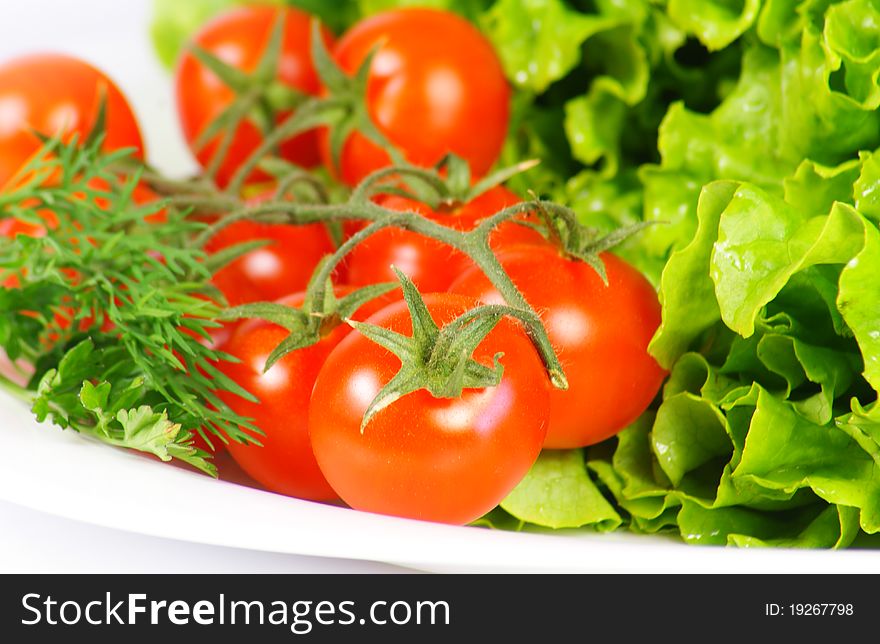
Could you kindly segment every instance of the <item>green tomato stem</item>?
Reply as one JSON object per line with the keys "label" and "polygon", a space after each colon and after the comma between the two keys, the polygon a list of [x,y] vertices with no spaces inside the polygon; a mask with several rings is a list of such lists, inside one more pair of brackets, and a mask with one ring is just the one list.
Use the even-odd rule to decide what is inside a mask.
{"label": "green tomato stem", "polygon": [[481,225],[475,230],[468,232],[458,231],[414,214],[387,210],[371,204],[355,219],[373,219],[373,223],[353,236],[334,253],[312,280],[318,280],[315,291],[315,303],[323,302],[324,286],[335,268],[349,252],[366,239],[382,229],[390,227],[399,227],[440,241],[468,255],[484,273],[512,310],[519,312],[516,316],[525,326],[526,331],[541,356],[553,385],[560,389],[567,389],[568,385],[562,366],[553,349],[546,331],[538,316],[506,273],[488,244],[488,236],[492,229],[504,220],[531,210],[535,205],[530,202],[515,205],[500,212],[491,219],[491,225]]}
{"label": "green tomato stem", "polygon": [[260,96],[260,89],[255,87],[249,90],[237,99],[238,103],[234,106],[235,114],[233,119],[223,131],[217,148],[204,172],[204,176],[211,180],[213,180],[227,156],[239,127],[250,111],[255,107]]}
{"label": "green tomato stem", "polygon": [[306,101],[277,127],[265,136],[262,142],[238,168],[227,186],[226,193],[233,195],[239,195],[247,178],[257,166],[260,161],[284,141],[291,137],[317,126],[330,119],[332,113],[345,108],[346,102],[332,98],[313,98]]}

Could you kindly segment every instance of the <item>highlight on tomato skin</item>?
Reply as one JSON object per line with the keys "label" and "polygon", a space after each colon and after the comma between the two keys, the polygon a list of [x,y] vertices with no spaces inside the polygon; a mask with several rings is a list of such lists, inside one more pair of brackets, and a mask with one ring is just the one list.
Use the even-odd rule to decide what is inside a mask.
{"label": "highlight on tomato skin", "polygon": [[0,64],[0,110],[4,126],[0,130],[0,190],[4,187],[42,146],[40,139],[35,135],[35,131],[50,137],[62,135],[66,142],[75,134],[81,142],[90,134],[97,121],[102,95],[106,101],[106,115],[103,150],[109,151],[133,147],[135,158],[144,158],[144,144],[137,120],[127,100],[112,80],[103,72],[83,61],[65,54],[39,53],[11,59]]}
{"label": "highlight on tomato skin", "polygon": [[[479,345],[473,357],[482,364],[491,365],[495,354],[502,352],[503,376],[498,386],[465,390],[460,398],[435,398],[425,390],[408,393],[377,413],[361,432],[361,422],[370,402],[400,367],[400,359],[357,332],[349,334],[328,356],[315,382],[309,409],[309,429],[314,452],[322,472],[343,501],[357,510],[453,524],[470,523],[496,506],[519,482],[537,458],[546,434],[549,405],[549,380],[537,352],[518,324],[504,318]],[[444,294],[427,294],[424,299],[434,321],[441,326],[478,305],[473,298]],[[376,313],[366,321],[408,335],[412,333],[412,321],[404,302],[397,302]]]}
{"label": "highlight on tomato skin", "polygon": [[[552,246],[519,245],[499,253],[498,259],[510,278],[541,317],[553,346],[563,363],[570,389],[551,391],[551,413],[545,447],[553,449],[577,448],[598,443],[618,433],[644,412],[658,392],[666,373],[646,349],[661,321],[660,304],[655,290],[645,277],[625,261],[610,253],[601,254],[608,278],[607,287],[595,269],[585,262],[566,258]],[[450,288],[450,292],[474,297],[486,303],[503,303],[501,296],[478,269],[473,269],[460,276]]]}
{"label": "highlight on tomato skin", "polygon": [[[511,91],[497,55],[488,40],[470,23],[451,12],[426,8],[405,8],[379,13],[360,21],[341,37],[333,51],[336,62],[347,74],[353,74],[378,45],[369,73],[366,101],[369,115],[378,128],[409,162],[426,168],[435,164],[451,151],[468,161],[475,176],[483,176],[497,160],[507,134]],[[388,154],[356,131],[343,143],[339,169],[333,162],[327,130],[321,135],[321,151],[326,167],[348,185],[355,185],[371,172],[391,164]]]}
{"label": "highlight on tomato skin", "polygon": [[[264,53],[273,25],[283,11],[284,17],[284,35],[275,80],[283,85],[308,95],[318,95],[320,88],[320,81],[312,63],[310,51],[311,15],[296,9],[254,5],[235,8],[220,14],[201,27],[191,42],[233,67],[248,74],[254,72]],[[175,73],[175,85],[177,109],[185,138],[203,168],[208,168],[219,148],[219,137],[215,137],[199,150],[194,145],[201,134],[235,99],[235,92],[199,61],[188,49],[180,57]],[[241,164],[262,142],[265,133],[250,119],[246,117],[235,130],[229,150],[219,166],[216,179],[220,186],[225,186]],[[310,130],[283,142],[278,149],[282,157],[302,167],[310,168],[320,164],[318,132]],[[274,126],[288,117],[291,111],[282,109],[273,114]],[[255,171],[248,180],[259,182],[269,178],[262,171]],[[324,28],[324,39],[328,46],[332,46],[332,35]]]}
{"label": "highlight on tomato skin", "polygon": [[284,224],[267,224],[241,220],[225,227],[206,244],[205,249],[208,253],[214,253],[238,243],[263,239],[269,242],[266,246],[252,250],[218,270],[212,278],[212,283],[223,292],[231,306],[252,302],[274,300],[294,290],[304,289],[319,261],[334,248],[326,227],[320,223],[300,226]]}
{"label": "highlight on tomato skin", "polygon": [[[228,453],[248,475],[271,491],[293,497],[312,500],[337,500],[337,495],[326,481],[317,464],[310,443],[308,429],[308,412],[313,383],[328,354],[352,329],[343,323],[330,331],[315,344],[290,353],[264,372],[264,366],[269,355],[288,335],[288,331],[280,326],[261,320],[253,319],[241,322],[222,346],[221,350],[239,359],[239,363],[224,361],[218,365],[223,372],[260,400],[256,403],[227,392],[218,394],[232,409],[251,419],[266,435],[255,437],[263,446],[230,442],[227,446]],[[392,292],[365,304],[353,315],[355,319],[365,319],[386,304],[397,299],[398,295]],[[303,304],[305,292],[298,292],[277,300],[281,304],[298,307]],[[341,297],[353,291],[352,287],[342,286],[335,289],[336,295]]]}

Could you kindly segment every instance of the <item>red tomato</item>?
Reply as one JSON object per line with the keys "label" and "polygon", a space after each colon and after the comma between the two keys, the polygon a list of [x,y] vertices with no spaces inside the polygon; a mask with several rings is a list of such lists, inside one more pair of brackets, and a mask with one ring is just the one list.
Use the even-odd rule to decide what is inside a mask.
{"label": "red tomato", "polygon": [[290,292],[304,289],[319,261],[328,253],[333,251],[334,247],[326,228],[321,224],[298,225],[270,224],[241,221],[232,224],[223,229],[206,244],[205,248],[208,253],[213,253],[237,243],[261,239],[272,240],[270,244],[243,255],[216,272],[211,282],[224,293],[231,306],[257,301],[272,301]]}
{"label": "red tomato", "polygon": [[[666,373],[647,352],[647,346],[660,322],[660,307],[654,287],[636,269],[610,253],[602,254],[609,283],[606,287],[595,270],[584,262],[566,259],[552,246],[519,246],[498,255],[501,264],[529,303],[538,311],[568,377],[569,389],[551,391],[551,413],[545,448],[573,448],[597,443],[615,434],[636,419],[652,401]],[[454,283],[449,291],[475,297],[487,303],[500,303],[504,301],[479,270],[471,270]]]}
{"label": "red tomato", "polygon": [[[441,242],[410,231],[394,228],[389,228],[376,233],[357,246],[346,258],[347,281],[352,284],[362,285],[397,280],[390,266],[394,265],[409,277],[423,292],[444,291],[463,272],[473,266],[472,261],[465,255]],[[447,213],[435,212],[423,204],[400,196],[385,196],[380,198],[379,204],[391,210],[417,212],[431,220],[459,230],[472,230],[481,220],[506,207],[519,203],[521,199],[506,188],[500,186],[492,189],[452,212]],[[498,227],[490,237],[490,245],[497,250],[518,243],[544,243],[544,237],[533,229],[509,222]]]}
{"label": "red tomato", "polygon": [[[380,13],[359,22],[341,38],[334,51],[334,58],[345,72],[354,73],[374,48],[379,46],[370,68],[366,99],[370,118],[410,162],[423,166],[433,165],[449,152],[453,152],[470,162],[472,170],[477,176],[486,173],[498,157],[507,132],[510,92],[500,63],[491,45],[472,24],[454,14],[440,10],[409,8]],[[387,154],[359,133],[354,133],[343,145],[340,168],[342,181],[354,186],[370,172],[390,164]],[[322,138],[322,152],[328,167],[333,167],[326,133]]]}
{"label": "red tomato", "polygon": [[95,68],[77,59],[62,54],[35,54],[11,60],[0,66],[0,187],[4,186],[43,145],[33,131],[52,136],[64,133],[79,135],[81,141],[94,127],[102,91],[106,93],[107,102],[106,119],[106,136],[102,148],[107,151],[131,147],[136,149],[139,159],[143,154],[143,141],[134,115],[128,103],[111,79]]}
{"label": "red tomato", "polygon": [[[255,70],[263,54],[272,28],[281,10],[285,20],[283,43],[275,78],[284,85],[308,94],[318,94],[321,85],[310,58],[310,15],[295,9],[281,9],[263,6],[249,6],[225,12],[203,26],[192,42],[235,68],[249,73]],[[191,147],[201,133],[235,98],[234,92],[186,50],[180,59],[175,77],[178,110],[184,134]],[[236,131],[229,152],[221,165],[216,178],[221,187],[226,185],[242,162],[256,149],[263,139],[260,129],[251,120],[244,120]],[[313,130],[286,141],[280,146],[281,156],[301,166],[312,167],[320,162],[317,135]],[[218,138],[199,150],[192,149],[203,167],[207,167],[217,150]],[[276,124],[285,119],[290,113],[283,111],[275,115]],[[256,172],[252,180],[263,180],[265,175]],[[331,37],[325,30],[325,39],[329,44]]]}
{"label": "red tomato", "polygon": [[[261,402],[253,403],[225,391],[218,394],[238,414],[255,419],[254,424],[267,434],[257,438],[264,446],[248,445],[232,442],[227,447],[229,453],[248,474],[271,491],[295,497],[316,500],[328,500],[338,498],[322,475],[315,460],[309,440],[308,427],[308,407],[314,381],[327,355],[351,329],[345,324],[338,326],[314,345],[290,353],[264,373],[266,358],[289,333],[281,327],[261,320],[247,320],[240,324],[223,347],[224,351],[240,359],[240,363],[222,362],[220,366],[224,373],[257,397]],[[400,294],[386,296],[365,304],[355,315],[355,319],[364,319]],[[297,293],[278,300],[283,304],[301,306],[305,293]],[[341,296],[352,290],[341,286],[336,293]]]}
{"label": "red tomato", "polygon": [[[354,509],[455,524],[469,523],[495,507],[524,476],[539,454],[546,431],[549,405],[549,384],[538,353],[517,324],[505,319],[488,335],[475,352],[475,359],[489,366],[496,352],[503,352],[504,375],[498,387],[465,390],[460,398],[435,398],[425,390],[407,394],[378,413],[361,433],[360,424],[369,403],[398,370],[401,362],[392,353],[355,332],[346,337],[327,358],[314,386],[309,413],[309,425],[314,453],[327,480],[340,497]],[[425,303],[438,325],[443,325],[476,305],[474,299],[444,294],[426,295]],[[404,303],[391,304],[367,321],[406,334],[411,333],[411,319]]]}

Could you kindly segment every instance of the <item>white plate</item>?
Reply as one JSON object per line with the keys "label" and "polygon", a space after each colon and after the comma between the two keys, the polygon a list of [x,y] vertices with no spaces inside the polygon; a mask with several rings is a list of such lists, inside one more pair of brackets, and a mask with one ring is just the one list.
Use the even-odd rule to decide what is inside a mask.
{"label": "white plate", "polygon": [[514,533],[467,527],[455,527],[381,516],[279,496],[229,481],[217,481],[203,475],[93,442],[75,433],[36,423],[21,402],[0,394],[0,442],[6,455],[0,468],[0,499],[73,519],[149,535],[217,545],[286,553],[381,561],[434,571],[590,572],[880,572],[880,551],[742,550],[688,546],[662,538],[637,536],[623,533],[603,535],[580,531],[552,534]]}
{"label": "white plate", "polygon": [[[0,393],[0,442],[4,456],[0,464],[0,499],[85,522],[162,537],[266,551],[383,561],[438,571],[649,571],[694,572],[723,571],[835,572],[880,571],[880,552],[860,551],[838,552],[728,549],[688,547],[666,539],[625,534],[598,535],[589,533],[543,534],[506,533],[474,528],[459,528],[365,514],[342,508],[290,499],[226,481],[216,481],[196,473],[91,442],[73,433],[35,424],[27,408]],[[182,175],[195,167],[180,138],[174,112],[170,80],[157,65],[147,38],[148,0],[31,0],[0,3],[0,60],[29,50],[58,50],[81,56],[105,70],[117,81],[131,101],[141,123],[151,161],[168,172]]]}

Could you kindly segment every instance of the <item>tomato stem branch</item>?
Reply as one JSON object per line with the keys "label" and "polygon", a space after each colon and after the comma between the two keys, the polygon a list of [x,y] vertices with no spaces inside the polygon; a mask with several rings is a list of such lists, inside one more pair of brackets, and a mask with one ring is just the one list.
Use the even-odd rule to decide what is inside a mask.
{"label": "tomato stem branch", "polygon": [[535,208],[535,202],[526,202],[506,208],[480,224],[476,229],[466,232],[453,229],[414,213],[389,210],[368,201],[353,204],[354,198],[342,206],[303,206],[296,204],[280,204],[277,209],[285,208],[298,223],[316,221],[329,216],[372,221],[370,225],[358,232],[337,249],[312,279],[315,295],[313,302],[318,308],[323,300],[327,281],[336,267],[352,249],[383,228],[397,227],[429,237],[451,246],[470,257],[500,293],[511,310],[507,313],[523,322],[527,333],[539,352],[554,386],[561,389],[567,389],[567,380],[560,362],[553,349],[546,331],[537,314],[519,291],[506,273],[488,244],[488,236],[496,226],[509,219],[531,211]]}
{"label": "tomato stem branch", "polygon": [[229,183],[226,190],[228,194],[239,195],[246,180],[257,166],[261,160],[284,141],[298,134],[323,124],[330,119],[332,112],[344,108],[344,102],[331,98],[313,98],[306,101],[273,130],[265,136],[261,143],[244,161],[236,171]]}

